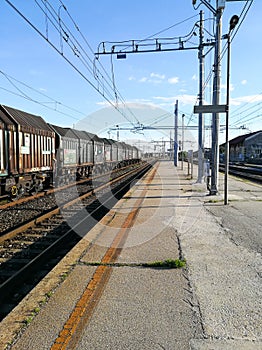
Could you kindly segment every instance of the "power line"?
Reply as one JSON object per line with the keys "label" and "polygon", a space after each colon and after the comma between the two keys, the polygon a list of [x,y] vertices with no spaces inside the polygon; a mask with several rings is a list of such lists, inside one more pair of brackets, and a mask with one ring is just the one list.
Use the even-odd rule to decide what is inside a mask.
{"label": "power line", "polygon": [[[66,37],[66,41],[71,48],[75,54],[77,49],[77,53],[79,59],[80,59],[84,66],[86,66],[90,73],[95,78],[98,83],[98,91],[101,87],[104,94],[105,90],[111,99],[116,101],[116,109],[118,109],[118,101],[119,99],[124,106],[134,118],[138,123],[139,121],[133,112],[129,108],[126,104],[121,94],[116,87],[114,78],[112,75],[112,80],[103,66],[99,61],[99,63],[107,78],[96,68],[96,59],[90,58],[86,51],[76,38],[62,19],[61,18],[59,10],[57,14],[55,10],[50,4],[48,0],[41,0],[44,5],[47,1],[51,9],[55,14],[53,17],[59,25],[59,33],[61,36],[61,30],[63,31]],[[90,45],[80,30],[79,26],[78,26],[61,0],[60,1],[61,5],[59,9],[62,7],[65,11],[83,40],[91,52],[94,57],[95,55]],[[81,52],[86,56],[88,61],[82,56]],[[72,36],[76,44],[75,45],[71,39]],[[66,31],[60,26],[63,25]],[[68,43],[72,42],[73,47]],[[127,120],[132,123],[127,117],[125,114]],[[78,46],[82,50],[80,51],[77,47]],[[58,19],[55,18],[58,17]]]}
{"label": "power line", "polygon": [[[46,105],[46,103],[54,103],[57,107],[57,105],[62,106],[73,112],[86,116],[86,114],[76,109],[66,105],[49,96],[34,88],[5,73],[1,70],[0,69],[0,74],[2,74],[9,82],[15,89],[21,93],[21,95],[15,93],[10,90],[1,87],[1,89],[11,93],[18,96],[26,99],[39,104],[41,105],[50,109],[52,109],[52,108],[48,106],[48,107]],[[36,100],[29,96],[23,91],[15,85],[14,81],[15,82],[25,87],[30,90],[31,90],[40,95],[46,98],[51,101],[45,102],[41,102]],[[73,119],[78,120],[80,119],[67,114],[63,114]],[[53,107],[53,110],[57,111],[57,109]]]}
{"label": "power line", "polygon": [[256,116],[250,119],[246,120],[245,119],[250,116],[256,113],[261,111],[261,107],[252,112],[246,115],[238,120],[231,125],[237,125],[244,122],[244,123],[252,119],[255,119],[259,117],[260,116]]}
{"label": "power line", "polygon": [[[157,35],[162,34],[162,33],[167,31],[188,21],[198,16],[197,14],[186,19],[172,25],[168,27],[161,30],[160,31],[150,35],[145,38],[137,40],[136,41],[137,43],[141,43],[148,40],[153,38]],[[117,43],[122,44],[132,41],[130,40],[124,40],[126,41],[121,41]],[[106,43],[113,44],[114,42],[107,41],[103,42]],[[127,46],[127,47],[122,50],[124,50],[130,46]],[[99,51],[99,47],[98,45],[98,50],[96,51]],[[178,36],[177,39],[179,38]]]}
{"label": "power line", "polygon": [[[250,0],[249,3],[250,4],[246,3],[243,8],[240,15],[239,16],[240,21],[238,25],[234,31],[232,36],[231,41],[232,42],[240,28],[250,9],[253,3],[253,0]],[[211,69],[206,80],[204,84],[204,90],[205,90],[207,86],[213,75],[213,70]],[[220,54],[219,61],[220,63],[222,60],[222,59],[227,51],[227,45],[225,44]],[[197,8],[202,4],[201,2]],[[249,7],[246,9],[247,5]],[[241,18],[242,17],[244,18]]]}
{"label": "power line", "polygon": [[73,116],[58,110],[48,106],[44,103],[42,103],[29,97],[25,97],[27,96],[23,94],[19,94],[7,89],[3,87],[0,87],[0,89],[12,94],[19,97],[23,98],[40,105],[50,110],[54,110],[58,113],[65,116],[69,117],[76,120],[80,120],[77,118],[73,117]]}
{"label": "power line", "polygon": [[[244,104],[241,106],[240,106],[232,112],[231,117],[231,118],[235,118],[236,117],[235,114],[241,114],[245,112],[254,107],[255,106],[250,106],[250,107],[243,111],[240,110],[244,108],[244,107],[248,105],[254,101],[260,96],[262,100],[262,92],[256,95],[251,97],[249,101],[248,101]],[[258,104],[257,105],[261,103],[262,102],[258,102]]]}
{"label": "power line", "polygon": [[[127,120],[133,125],[133,122],[118,106],[111,101],[114,99],[114,92],[113,95],[106,89],[104,85],[102,86],[103,90],[101,92],[101,81],[97,88],[94,83],[68,58],[65,54],[58,49],[54,43],[49,40],[48,36],[46,36],[24,15],[10,0],[5,0],[7,4],[9,4],[17,14],[25,20],[29,25],[34,30],[63,58],[78,74],[94,89],[115,109]],[[57,19],[54,21],[49,18],[51,17],[47,15],[47,6],[44,6],[44,8],[41,7],[46,19],[48,19],[58,33],[61,33],[59,26],[56,25]],[[78,49],[73,42],[71,48],[75,56],[79,57]],[[90,74],[92,71],[92,76],[94,79],[93,70],[89,69]],[[65,40],[66,43],[69,43],[71,39]],[[102,80],[105,81],[104,77],[101,73]],[[85,64],[86,69],[91,67]],[[46,35],[48,34],[48,30],[46,30]],[[49,2],[46,0],[45,5]],[[80,61],[85,63],[87,61]],[[111,86],[112,91],[114,91]],[[37,1],[35,0],[38,5]]]}

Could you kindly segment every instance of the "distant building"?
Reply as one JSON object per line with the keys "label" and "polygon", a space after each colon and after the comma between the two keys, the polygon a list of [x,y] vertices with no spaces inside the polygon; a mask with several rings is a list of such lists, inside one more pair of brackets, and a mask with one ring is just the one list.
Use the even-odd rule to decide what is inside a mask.
{"label": "distant building", "polygon": [[[262,164],[262,130],[239,136],[229,141],[229,162],[247,162],[259,164]],[[224,161],[225,144],[220,145],[220,161]]]}

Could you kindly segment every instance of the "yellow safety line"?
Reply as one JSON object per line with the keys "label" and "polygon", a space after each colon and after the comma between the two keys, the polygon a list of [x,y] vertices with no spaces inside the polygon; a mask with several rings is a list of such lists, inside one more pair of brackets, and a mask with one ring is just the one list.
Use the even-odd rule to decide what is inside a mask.
{"label": "yellow safety line", "polygon": [[[51,350],[65,350],[71,339],[76,337],[76,331],[80,324],[85,325],[92,315],[112,272],[112,267],[100,265],[96,269],[91,280],[87,286],[80,299],[77,303],[73,311],[69,317],[54,344],[52,345]],[[112,263],[116,261],[128,236],[129,230],[135,220],[145,196],[147,189],[143,189],[141,196],[134,204],[135,209],[129,213],[121,227],[113,242],[105,254],[100,263]],[[146,180],[147,184],[151,183],[157,170],[158,164],[156,168],[155,167]],[[71,345],[69,349],[72,349]]]}

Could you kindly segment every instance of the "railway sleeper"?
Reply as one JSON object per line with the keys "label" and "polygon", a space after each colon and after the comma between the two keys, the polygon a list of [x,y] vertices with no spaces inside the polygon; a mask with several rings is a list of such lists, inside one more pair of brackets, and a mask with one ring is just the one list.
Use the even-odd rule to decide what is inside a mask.
{"label": "railway sleeper", "polygon": [[10,251],[16,250],[17,249],[21,249],[19,250],[27,248],[31,243],[32,245],[32,242],[23,242],[19,240],[15,241],[13,240],[8,242],[6,241],[4,242],[2,246],[4,249],[8,249]]}
{"label": "railway sleeper", "polygon": [[11,249],[10,249],[7,251],[6,249],[1,251],[0,249],[0,258],[9,258],[13,256],[13,254],[16,254],[21,252],[21,249],[13,248]]}
{"label": "railway sleeper", "polygon": [[19,242],[23,242],[21,241],[28,242],[32,242],[37,241],[40,237],[41,239],[42,235],[36,234],[24,234],[16,236],[16,241]]}
{"label": "railway sleeper", "polygon": [[[11,243],[13,246],[21,246],[22,249],[26,248],[32,244],[33,243],[35,243],[31,240],[26,240],[26,237],[23,237],[19,240],[12,240]],[[12,250],[12,247],[11,248]]]}

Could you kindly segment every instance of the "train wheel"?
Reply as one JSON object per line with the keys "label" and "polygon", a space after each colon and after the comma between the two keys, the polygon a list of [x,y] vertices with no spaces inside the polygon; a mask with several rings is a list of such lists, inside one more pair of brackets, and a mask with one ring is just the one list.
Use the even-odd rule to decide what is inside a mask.
{"label": "train wheel", "polygon": [[18,187],[15,185],[12,186],[8,188],[8,192],[10,196],[11,199],[13,200],[17,199],[18,191]]}

